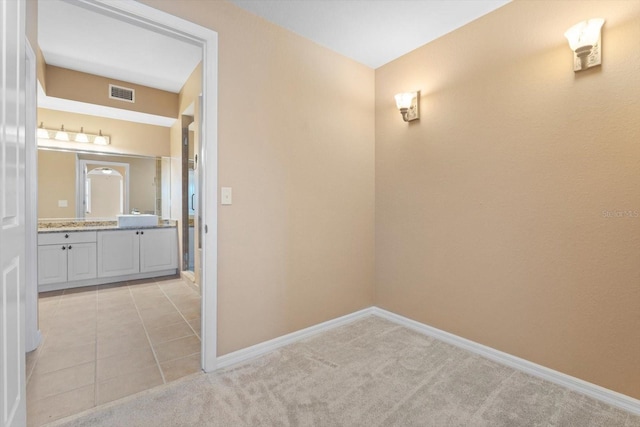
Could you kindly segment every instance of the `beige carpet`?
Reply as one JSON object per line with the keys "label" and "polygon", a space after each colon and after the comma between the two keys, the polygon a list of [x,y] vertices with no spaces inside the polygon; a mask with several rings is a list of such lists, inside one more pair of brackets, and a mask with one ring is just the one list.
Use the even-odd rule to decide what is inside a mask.
{"label": "beige carpet", "polygon": [[550,383],[527,375],[376,317],[368,317],[278,350],[248,363],[207,375],[198,375],[53,424],[57,426],[387,426],[518,426],[640,427],[640,418]]}

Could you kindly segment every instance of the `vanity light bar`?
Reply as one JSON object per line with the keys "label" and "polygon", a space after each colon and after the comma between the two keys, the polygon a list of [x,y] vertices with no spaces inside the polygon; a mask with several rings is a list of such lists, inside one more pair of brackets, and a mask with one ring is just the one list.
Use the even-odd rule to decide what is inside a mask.
{"label": "vanity light bar", "polygon": [[[44,128],[42,122],[37,129],[37,135],[38,139],[55,140],[67,142],[86,143],[91,143],[101,145],[110,145],[110,137],[103,134],[101,130],[96,134],[85,133],[83,127],[77,132],[66,130],[63,125],[60,129],[52,129]],[[63,139],[56,137],[61,131],[68,135],[68,139]]]}

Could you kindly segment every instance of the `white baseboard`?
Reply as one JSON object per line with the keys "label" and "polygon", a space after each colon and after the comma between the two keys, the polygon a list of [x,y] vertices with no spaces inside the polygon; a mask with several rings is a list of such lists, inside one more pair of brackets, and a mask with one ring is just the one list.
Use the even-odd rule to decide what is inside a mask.
{"label": "white baseboard", "polygon": [[223,368],[258,357],[281,347],[288,345],[306,338],[352,322],[372,314],[374,308],[371,307],[334,319],[276,338],[221,356],[217,358],[216,369]]}
{"label": "white baseboard", "polygon": [[175,269],[166,269],[168,270],[163,270],[119,276],[101,277],[77,281],[57,283],[52,284],[38,285],[38,292],[45,292],[82,287],[91,286],[143,279],[168,276],[177,276],[179,270]]}
{"label": "white baseboard", "polygon": [[546,380],[587,396],[636,414],[640,415],[640,401],[625,395],[585,381],[492,348],[458,336],[407,318],[377,307],[372,307],[371,313],[378,316],[423,334],[471,352],[526,373]]}

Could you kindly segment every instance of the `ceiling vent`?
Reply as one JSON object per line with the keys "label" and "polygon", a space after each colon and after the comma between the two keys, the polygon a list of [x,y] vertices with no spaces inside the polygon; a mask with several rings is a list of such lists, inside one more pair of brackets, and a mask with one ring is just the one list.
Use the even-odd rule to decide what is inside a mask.
{"label": "ceiling vent", "polygon": [[109,99],[115,99],[132,103],[136,102],[135,101],[135,89],[127,88],[110,84],[109,87]]}

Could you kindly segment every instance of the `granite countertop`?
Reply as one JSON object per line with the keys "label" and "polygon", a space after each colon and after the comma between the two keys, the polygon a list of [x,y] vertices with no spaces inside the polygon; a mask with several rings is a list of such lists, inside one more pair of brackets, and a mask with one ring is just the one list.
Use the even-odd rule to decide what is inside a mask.
{"label": "granite countertop", "polygon": [[151,226],[129,227],[118,227],[117,221],[92,221],[71,220],[67,221],[38,221],[38,233],[57,233],[79,231],[95,231],[116,230],[139,229],[170,228],[175,228],[177,223],[175,220],[163,220],[159,221],[158,225]]}

